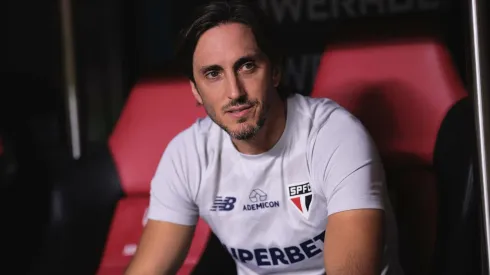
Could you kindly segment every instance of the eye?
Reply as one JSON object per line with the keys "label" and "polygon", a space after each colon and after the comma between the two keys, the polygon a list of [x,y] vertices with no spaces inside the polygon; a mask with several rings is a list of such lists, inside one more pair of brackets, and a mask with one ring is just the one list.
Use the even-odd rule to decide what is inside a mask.
{"label": "eye", "polygon": [[209,72],[205,74],[205,77],[209,79],[215,79],[215,78],[219,77],[220,73],[217,71],[209,71]]}
{"label": "eye", "polygon": [[255,63],[251,62],[248,62],[244,64],[243,63],[242,70],[248,72],[253,71],[256,67]]}

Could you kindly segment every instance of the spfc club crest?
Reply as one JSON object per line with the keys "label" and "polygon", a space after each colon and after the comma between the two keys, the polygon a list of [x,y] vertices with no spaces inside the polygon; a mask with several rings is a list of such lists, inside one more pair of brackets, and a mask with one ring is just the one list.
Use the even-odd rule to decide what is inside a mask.
{"label": "spfc club crest", "polygon": [[294,206],[297,210],[298,209],[303,216],[308,219],[313,196],[313,195],[309,181],[304,183],[298,183],[287,186],[287,192],[289,200]]}

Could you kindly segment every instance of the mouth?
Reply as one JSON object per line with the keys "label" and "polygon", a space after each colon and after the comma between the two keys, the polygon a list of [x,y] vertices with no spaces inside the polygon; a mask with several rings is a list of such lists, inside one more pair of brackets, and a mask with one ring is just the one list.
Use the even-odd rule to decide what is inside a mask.
{"label": "mouth", "polygon": [[237,106],[229,108],[226,112],[228,114],[236,118],[240,118],[248,114],[254,105],[240,105],[242,106]]}

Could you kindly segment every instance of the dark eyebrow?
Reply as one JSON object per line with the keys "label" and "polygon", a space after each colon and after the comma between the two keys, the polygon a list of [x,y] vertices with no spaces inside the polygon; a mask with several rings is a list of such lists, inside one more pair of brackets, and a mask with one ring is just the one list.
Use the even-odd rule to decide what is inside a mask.
{"label": "dark eyebrow", "polygon": [[243,65],[248,62],[257,60],[260,56],[260,54],[256,53],[257,54],[252,54],[244,56],[240,58],[234,63],[233,67],[235,71],[237,70]]}
{"label": "dark eyebrow", "polygon": [[205,66],[200,69],[200,72],[203,74],[205,74],[210,71],[218,71],[222,70],[222,67],[218,65],[208,65],[210,66]]}
{"label": "dark eyebrow", "polygon": [[[237,70],[244,64],[251,61],[254,61],[260,58],[261,54],[259,53],[254,53],[252,54],[246,55],[240,58],[234,63],[233,68],[235,70]],[[200,70],[201,74],[205,74],[210,71],[220,71],[224,69],[220,66],[215,64],[211,65],[203,66]]]}

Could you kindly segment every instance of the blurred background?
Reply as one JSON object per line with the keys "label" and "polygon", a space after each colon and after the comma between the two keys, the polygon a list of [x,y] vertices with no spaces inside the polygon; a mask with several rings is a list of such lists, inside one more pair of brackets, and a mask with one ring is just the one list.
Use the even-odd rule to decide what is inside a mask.
{"label": "blurred background", "polygon": [[[49,0],[41,1],[27,0],[22,1],[6,1],[3,43],[7,47],[1,52],[0,135],[0,158],[2,226],[8,232],[2,235],[5,254],[9,254],[1,268],[10,267],[16,271],[4,274],[95,274],[90,271],[76,273],[38,267],[48,262],[45,255],[62,254],[64,250],[48,251],[45,244],[62,235],[50,233],[56,201],[56,185],[74,185],[74,170],[84,171],[78,173],[95,175],[105,168],[100,151],[107,150],[107,142],[119,118],[127,99],[135,85],[149,79],[178,75],[173,54],[178,32],[191,9],[204,1],[196,0],[87,0],[81,1]],[[403,37],[407,35],[431,35],[439,37],[444,43],[467,90],[472,92],[469,1],[461,0],[258,0],[259,4],[280,27],[283,47],[287,55],[284,75],[286,83],[297,92],[306,95],[310,94],[322,53],[332,43],[343,41],[366,41],[383,37]],[[83,195],[83,187],[73,189],[82,200],[96,200],[107,193],[90,190],[90,194]],[[103,245],[95,252],[94,267],[102,255]],[[82,159],[90,159],[90,168],[79,168]],[[72,131],[74,120],[78,123],[75,138]],[[81,185],[90,184],[91,179],[86,179]],[[67,259],[61,265],[71,265]],[[114,196],[121,196],[119,189]]]}
{"label": "blurred background", "polygon": [[[145,77],[175,73],[173,51],[178,32],[192,7],[204,1],[191,0],[183,1],[157,0],[121,1],[100,0],[96,1],[75,1],[71,4],[73,40],[75,57],[78,103],[83,150],[90,150],[94,144],[105,142],[131,89],[137,81]],[[309,94],[321,54],[330,41],[338,39],[358,39],[362,36],[397,35],[410,32],[434,32],[444,38],[464,79],[468,60],[468,47],[469,23],[467,1],[455,0],[356,0],[352,1],[330,0],[261,0],[261,5],[283,29],[284,45],[287,55],[285,76],[291,87],[303,94]],[[65,94],[61,7],[60,1],[8,1],[5,43],[7,47],[3,54],[2,70],[6,89],[2,93],[1,103],[11,107],[8,117],[15,120],[26,132],[29,127],[37,142],[43,142],[43,147],[54,146],[48,155],[67,145],[66,112],[64,105]],[[51,127],[49,132],[45,127]]]}

